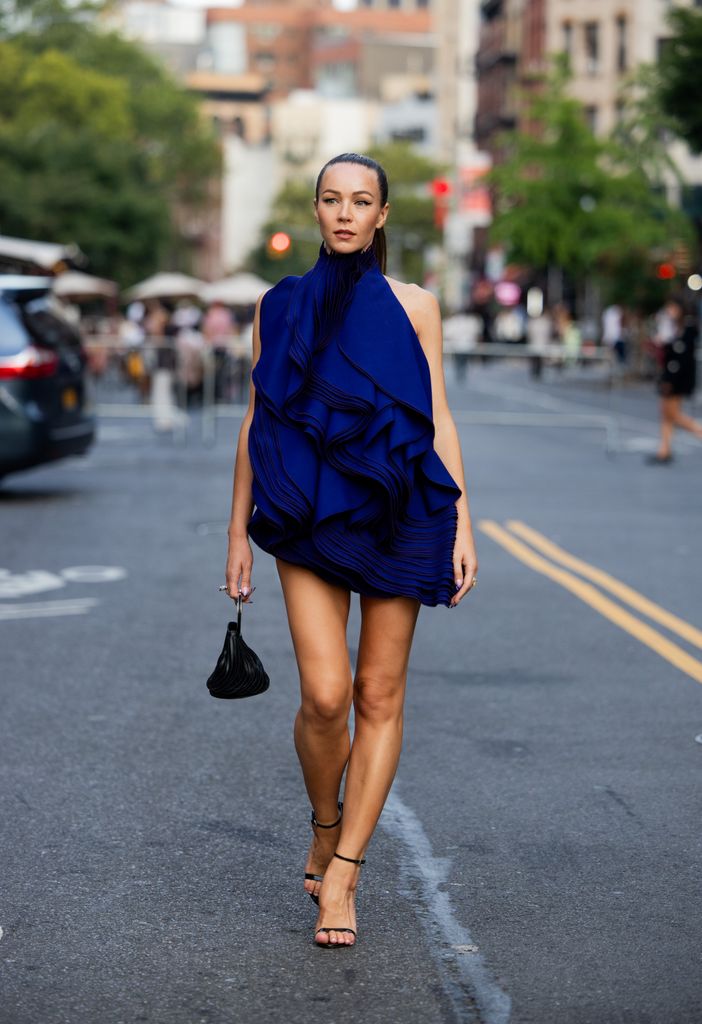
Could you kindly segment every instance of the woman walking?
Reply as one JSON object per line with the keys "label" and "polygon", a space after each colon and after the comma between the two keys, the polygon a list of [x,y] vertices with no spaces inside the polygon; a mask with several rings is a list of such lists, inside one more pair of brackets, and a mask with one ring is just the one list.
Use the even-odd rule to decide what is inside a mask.
{"label": "woman walking", "polygon": [[659,333],[659,342],[662,346],[662,361],[657,383],[657,388],[660,400],[661,439],[657,452],[646,457],[648,464],[665,464],[673,461],[672,438],[676,426],[687,430],[702,440],[702,424],[682,412],[682,398],[692,396],[696,386],[696,348],[698,337],[697,317],[686,315],[683,303],[677,299],[670,299],[664,307],[665,329]]}
{"label": "woman walking", "polygon": [[[312,810],[313,837],[304,872],[304,887],[319,908],[314,941],[325,949],[352,945],[356,938],[355,889],[367,847],[392,784],[400,757],[407,666],[420,605],[455,607],[476,583],[477,563],[457,431],[447,405],[442,364],[441,324],[438,303],[428,291],[384,277],[388,184],[384,169],[367,157],[345,153],[326,163],[318,178],[313,210],[323,240],[316,265],[303,277],[286,277],[260,299],[255,316],[250,404],[239,432],[225,580],[230,597],[250,597],[253,559],[249,538],[276,558],[300,678],[301,702],[294,726],[295,744]],[[360,594],[361,626],[355,675],[351,671],[346,636],[351,591]],[[354,704],[354,737],[351,743],[347,719]],[[344,800],[339,789],[346,770]]]}

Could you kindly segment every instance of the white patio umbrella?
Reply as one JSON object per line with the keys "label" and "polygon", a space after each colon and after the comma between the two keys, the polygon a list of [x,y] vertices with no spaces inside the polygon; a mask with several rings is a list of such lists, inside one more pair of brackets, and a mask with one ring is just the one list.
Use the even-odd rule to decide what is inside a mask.
{"label": "white patio umbrella", "polygon": [[17,264],[31,268],[38,268],[43,272],[51,271],[59,265],[69,260],[76,262],[84,262],[84,256],[79,248],[74,244],[68,245],[30,240],[0,235],[0,262],[12,265]]}
{"label": "white patio umbrella", "polygon": [[261,294],[272,287],[271,283],[251,273],[241,272],[232,276],[204,286],[201,293],[201,298],[207,303],[220,302],[230,306],[247,306],[255,304]]}
{"label": "white patio umbrella", "polygon": [[75,301],[88,300],[98,297],[111,298],[116,296],[118,292],[117,282],[76,271],[69,271],[58,276],[55,280],[53,286],[53,293],[61,298],[71,299]]}
{"label": "white patio umbrella", "polygon": [[204,282],[200,280],[178,272],[161,272],[131,287],[126,293],[127,297],[132,300],[144,300],[165,298],[200,298]]}

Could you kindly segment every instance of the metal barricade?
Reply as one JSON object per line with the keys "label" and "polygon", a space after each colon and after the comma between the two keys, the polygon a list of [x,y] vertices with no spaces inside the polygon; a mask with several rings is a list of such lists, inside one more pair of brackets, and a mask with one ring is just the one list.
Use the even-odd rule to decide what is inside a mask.
{"label": "metal barricade", "polygon": [[182,332],[175,338],[150,338],[139,344],[130,343],[115,335],[86,336],[85,341],[93,397],[98,415],[122,418],[150,418],[157,431],[167,431],[184,444],[187,439],[189,425],[199,418],[202,442],[213,442],[216,435],[216,419],[219,414],[240,415],[248,400],[251,354],[251,337],[230,337],[215,345],[206,344],[199,333]]}
{"label": "metal barricade", "polygon": [[[241,418],[247,409],[251,363],[251,328],[237,336],[232,336],[215,345],[206,344],[199,332],[181,332],[174,338],[150,338],[137,345],[115,335],[88,336],[85,341],[97,414],[107,417],[150,417],[155,429],[170,432],[175,440],[185,444],[196,425],[202,444],[215,443],[219,418]],[[447,339],[444,350],[446,363],[462,361],[499,359],[533,365],[536,359],[543,366],[581,369],[600,364],[608,371],[604,381],[609,393],[609,407],[597,415],[573,414],[561,423],[566,426],[599,426],[605,430],[607,452],[617,450],[619,437],[618,416],[612,405],[613,386],[618,376],[618,369],[609,348],[586,346],[576,353],[569,352],[559,344],[538,345],[493,342],[456,347]],[[511,417],[500,413],[499,422],[512,423]],[[540,418],[532,418],[535,425]]]}

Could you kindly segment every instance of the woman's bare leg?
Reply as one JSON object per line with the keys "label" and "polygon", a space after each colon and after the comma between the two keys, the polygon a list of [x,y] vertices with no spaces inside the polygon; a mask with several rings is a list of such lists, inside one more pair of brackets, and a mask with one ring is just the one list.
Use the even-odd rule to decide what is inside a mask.
{"label": "woman's bare leg", "polygon": [[681,396],[663,396],[661,400],[661,441],[657,453],[658,458],[667,458],[672,452],[672,439],[675,427],[687,430],[702,440],[702,424],[685,414],[681,409],[682,401]]}
{"label": "woman's bare leg", "polygon": [[668,458],[672,452],[672,440],[675,427],[674,415],[674,404],[676,400],[673,396],[661,397],[660,408],[660,418],[661,438],[659,447],[656,454],[660,458]]}
{"label": "woman's bare leg", "polygon": [[697,437],[702,438],[702,423],[700,423],[690,416],[682,412],[682,401],[681,397],[677,397],[670,400],[673,404],[670,415],[675,425],[692,433]]}
{"label": "woman's bare leg", "polygon": [[[331,585],[306,568],[276,558],[276,563],[283,591],[291,634],[300,676],[301,704],[295,720],[294,739],[308,795],[318,821],[325,824],[336,821],[338,814],[337,805],[342,776],[349,756],[350,741],[348,723],[352,697],[352,678],[346,635],[351,593],[344,588]],[[305,870],[313,874],[323,874],[336,848],[340,832],[338,828],[315,830]],[[318,893],[320,882],[306,879],[303,884],[308,892]]]}
{"label": "woman's bare leg", "polygon": [[[345,786],[343,822],[336,850],[345,857],[361,859],[370,840],[393,782],[400,756],[403,731],[403,713],[408,661],[420,604],[417,600],[403,597],[376,598],[361,596],[362,621],[354,686],[355,727]],[[355,928],[354,894],[359,870],[358,866],[335,858],[328,865],[320,891],[320,911],[317,928],[334,926]],[[322,942],[353,944],[355,938],[347,932],[332,931],[316,936]]]}

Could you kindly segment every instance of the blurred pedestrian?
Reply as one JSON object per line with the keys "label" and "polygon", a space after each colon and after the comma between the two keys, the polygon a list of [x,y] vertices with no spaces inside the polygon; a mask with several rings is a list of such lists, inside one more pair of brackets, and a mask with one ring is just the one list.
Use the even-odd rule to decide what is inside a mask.
{"label": "blurred pedestrian", "polygon": [[223,302],[213,302],[207,310],[202,322],[202,332],[206,341],[214,347],[222,347],[231,336],[234,328],[232,314]]}
{"label": "blurred pedestrian", "polygon": [[702,424],[682,412],[682,398],[693,396],[696,385],[696,349],[699,333],[697,316],[686,311],[683,301],[678,298],[671,298],[656,319],[657,328],[655,340],[660,347],[660,368],[657,383],[657,390],[660,397],[660,418],[661,440],[657,452],[646,457],[647,464],[665,464],[673,461],[672,438],[676,426],[687,430],[702,440]]}
{"label": "blurred pedestrian", "polygon": [[[212,400],[219,400],[226,397],[226,390],[228,355],[227,346],[235,331],[235,321],[229,308],[223,302],[213,302],[207,310],[202,323],[202,331],[206,344],[210,351],[205,355],[208,360],[206,369],[209,375],[213,375]],[[248,369],[248,353],[245,364]]]}
{"label": "blurred pedestrian", "polygon": [[613,354],[615,359],[620,366],[626,364],[628,355],[627,350],[625,316],[623,308],[618,304],[614,303],[605,308],[602,315],[602,343],[609,347]]}
{"label": "blurred pedestrian", "polygon": [[558,306],[555,320],[556,324],[556,332],[563,349],[563,365],[571,365],[577,362],[582,346],[582,337],[580,329],[567,304],[563,303]]}
{"label": "blurred pedestrian", "polygon": [[154,359],[154,367],[151,379],[151,400],[154,428],[160,432],[171,431],[175,424],[175,404],[173,387],[176,358],[174,339],[174,328],[170,326],[171,310],[159,301],[153,301],[148,304],[144,322],[147,344]]}
{"label": "blurred pedestrian", "polygon": [[548,354],[549,348],[553,340],[554,327],[552,318],[548,310],[544,309],[540,315],[528,318],[526,330],[528,347],[534,353],[530,361],[530,373],[532,377],[538,379],[542,375],[544,356]]}
{"label": "blurred pedestrian", "polygon": [[444,351],[453,356],[454,375],[456,381],[460,383],[465,380],[470,354],[480,342],[482,331],[482,319],[472,308],[444,319]]}

